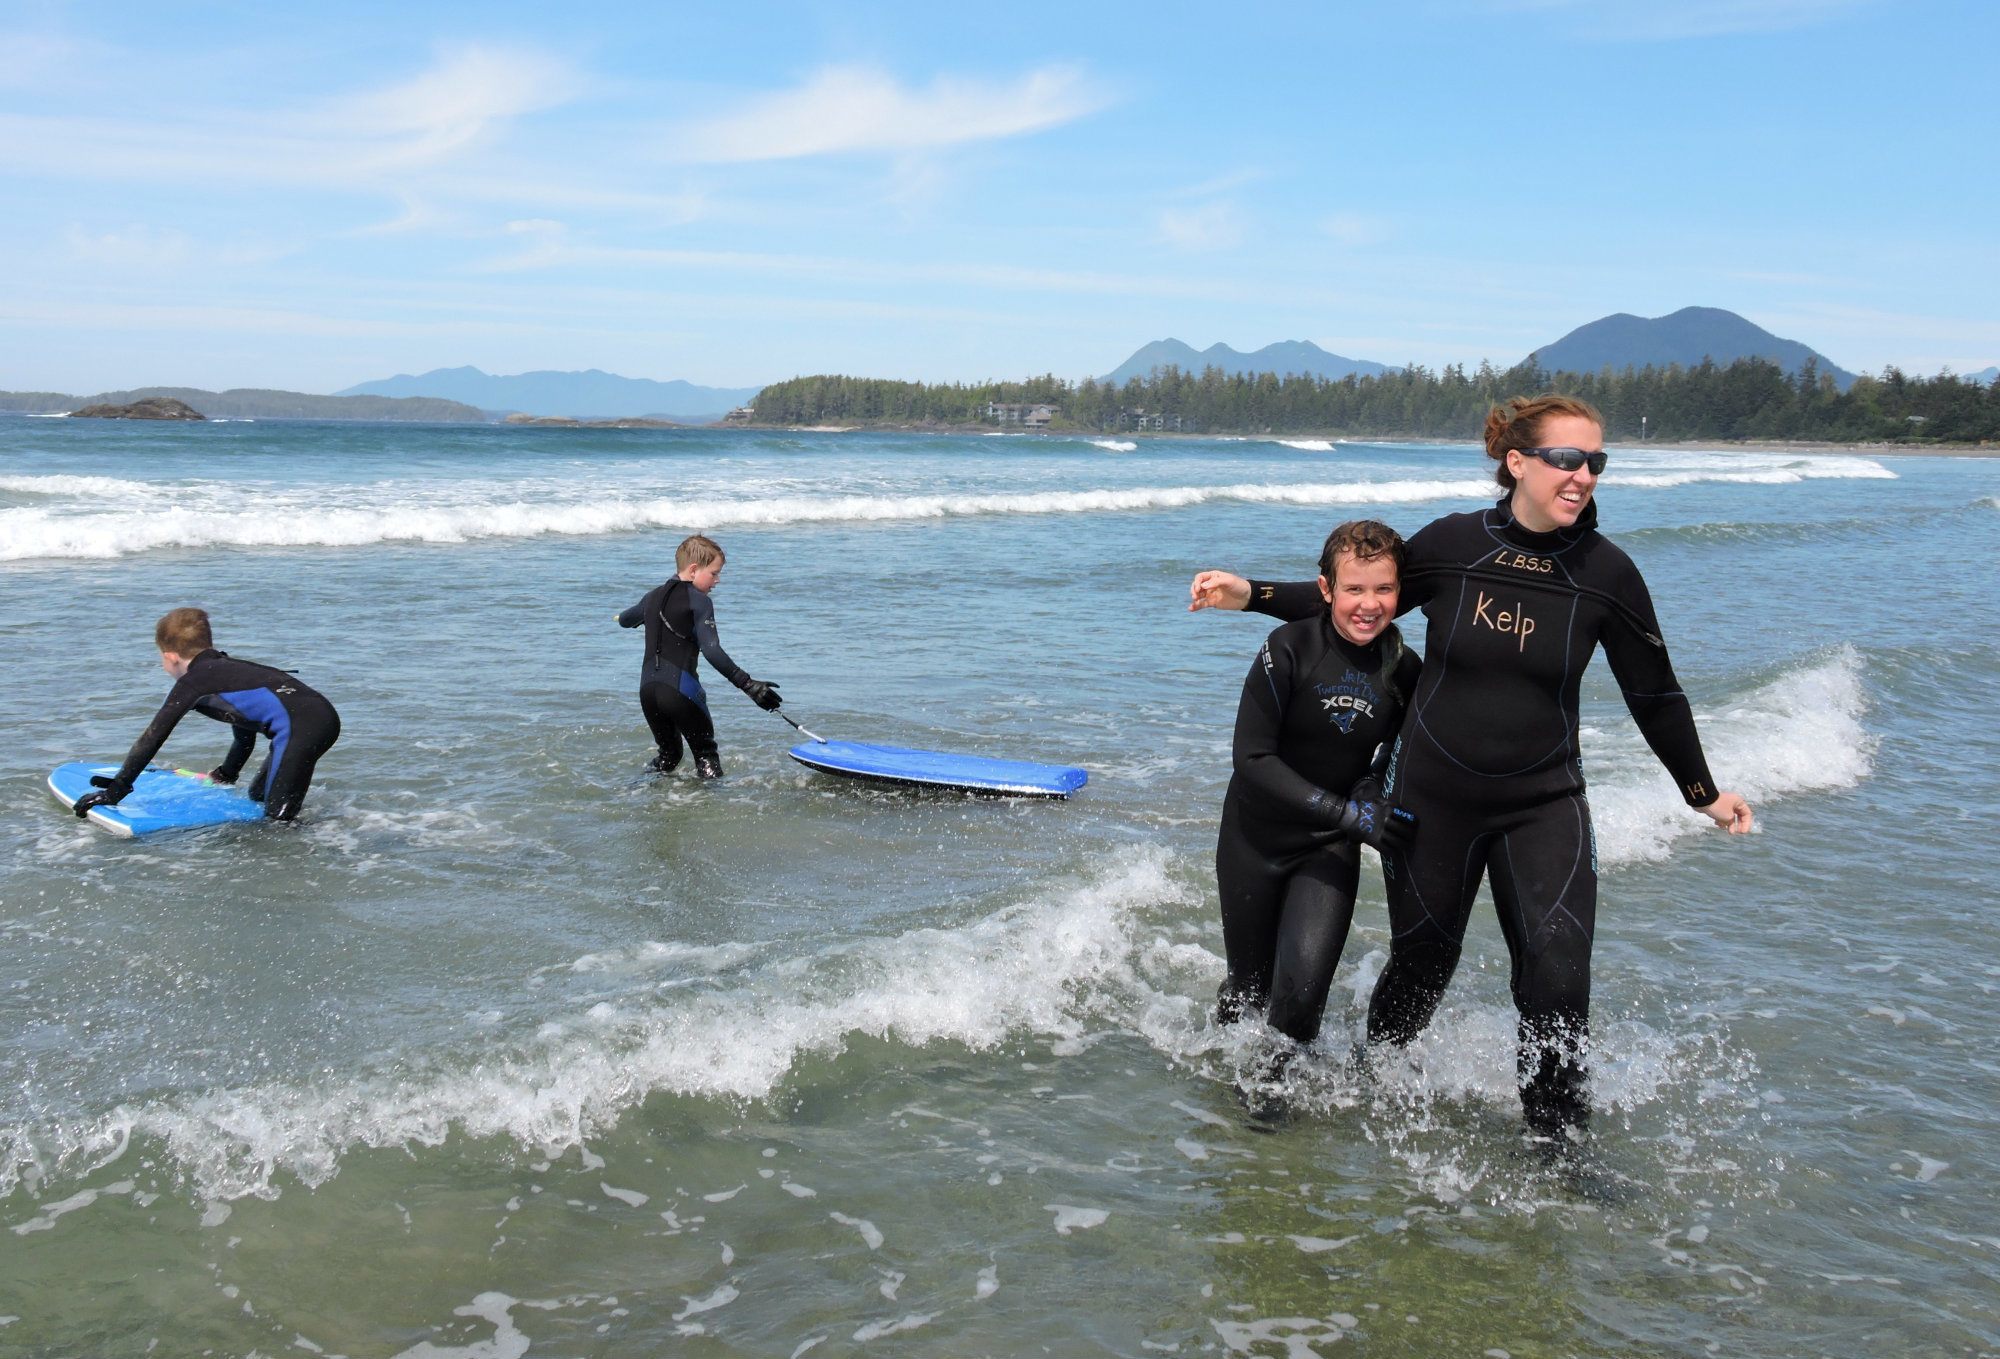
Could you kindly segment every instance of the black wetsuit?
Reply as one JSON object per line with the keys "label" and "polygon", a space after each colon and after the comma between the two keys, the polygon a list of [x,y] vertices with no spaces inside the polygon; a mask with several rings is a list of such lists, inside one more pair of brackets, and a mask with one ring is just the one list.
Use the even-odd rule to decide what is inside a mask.
{"label": "black wetsuit", "polygon": [[677,767],[683,755],[682,740],[695,755],[697,771],[703,778],[721,775],[719,753],[706,696],[695,672],[699,657],[705,656],[718,673],[740,689],[751,683],[751,678],[721,647],[710,598],[687,581],[676,576],[663,583],[617,617],[622,628],[645,627],[646,653],[642,665],[639,695],[642,709],[660,752],[653,767],[667,772]]}
{"label": "black wetsuit", "polygon": [[1333,830],[1351,787],[1367,773],[1378,746],[1393,737],[1422,668],[1418,656],[1404,647],[1394,627],[1368,646],[1357,646],[1337,634],[1323,601],[1314,617],[1281,626],[1270,634],[1248,674],[1239,705],[1233,744],[1233,775],[1225,798],[1215,856],[1228,971],[1217,1005],[1224,1021],[1266,1010],[1270,1025],[1303,1043],[1316,1038],[1331,982],[1351,921],[1359,864],[1358,844]]}
{"label": "black wetsuit", "polygon": [[[1598,866],[1578,742],[1580,683],[1600,641],[1635,722],[1691,806],[1707,804],[1718,794],[1704,759],[1689,705],[1675,678],[1643,579],[1626,553],[1597,533],[1594,502],[1574,527],[1540,535],[1518,525],[1504,500],[1491,510],[1440,517],[1409,540],[1401,606],[1425,609],[1428,659],[1395,751],[1384,791],[1419,817],[1420,829],[1409,854],[1385,860],[1393,935],[1391,959],[1370,1002],[1370,1039],[1406,1042],[1427,1025],[1458,962],[1469,913],[1482,876],[1489,880],[1512,961],[1512,992],[1520,1014],[1520,1081],[1527,1120],[1543,1131],[1588,1121],[1584,1067]],[[1283,618],[1320,606],[1315,585],[1252,583],[1252,609]]]}
{"label": "black wetsuit", "polygon": [[307,793],[317,761],[335,742],[341,730],[337,712],[324,697],[286,671],[207,649],[195,656],[125,760],[114,781],[129,785],[154,757],[182,717],[191,710],[233,726],[232,748],[214,774],[221,782],[234,782],[248,759],[260,732],[271,740],[268,754],[248,793],[263,802],[266,817],[287,822],[295,817]]}

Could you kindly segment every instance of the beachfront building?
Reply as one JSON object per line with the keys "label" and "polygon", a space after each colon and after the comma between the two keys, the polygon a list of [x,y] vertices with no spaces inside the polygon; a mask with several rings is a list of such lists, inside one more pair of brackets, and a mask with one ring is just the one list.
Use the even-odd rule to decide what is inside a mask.
{"label": "beachfront building", "polygon": [[1029,429],[1041,429],[1046,427],[1058,411],[1056,406],[1044,403],[1021,403],[989,402],[985,408],[985,416],[988,420],[1003,426],[1011,426]]}
{"label": "beachfront building", "polygon": [[1182,432],[1192,426],[1185,425],[1180,414],[1151,411],[1141,408],[1121,409],[1119,421],[1121,430],[1133,431]]}

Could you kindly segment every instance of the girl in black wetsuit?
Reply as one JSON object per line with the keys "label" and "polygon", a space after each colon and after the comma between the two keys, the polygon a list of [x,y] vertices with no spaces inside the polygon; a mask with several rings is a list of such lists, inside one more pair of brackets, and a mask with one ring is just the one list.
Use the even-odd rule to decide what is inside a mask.
{"label": "girl in black wetsuit", "polygon": [[1376,750],[1394,736],[1422,668],[1391,622],[1397,608],[1402,539],[1383,523],[1360,521],[1340,525],[1325,542],[1317,587],[1321,602],[1312,616],[1274,629],[1248,672],[1239,706],[1233,745],[1234,772],[1224,802],[1215,858],[1228,970],[1217,1005],[1220,1019],[1263,1013],[1272,1027],[1303,1043],[1316,1037],[1336,964],[1351,922],[1362,840],[1382,848],[1409,824],[1391,814],[1367,779]]}
{"label": "girl in black wetsuit", "polygon": [[[1505,496],[1490,510],[1442,517],[1415,534],[1408,545],[1402,605],[1426,610],[1429,658],[1390,767],[1386,793],[1422,818],[1422,834],[1410,852],[1385,858],[1393,936],[1391,959],[1370,1002],[1370,1039],[1405,1043],[1427,1025],[1458,961],[1470,909],[1482,877],[1490,883],[1512,961],[1512,991],[1520,1014],[1519,1076],[1525,1116],[1533,1130],[1551,1135],[1589,1120],[1584,1074],[1597,865],[1578,742],[1578,697],[1583,671],[1600,641],[1634,719],[1688,802],[1734,834],[1751,830],[1753,812],[1741,796],[1717,790],[1705,763],[1687,699],[1675,679],[1643,579],[1629,557],[1597,532],[1593,493],[1604,464],[1601,419],[1587,403],[1551,395],[1497,406],[1487,419],[1486,448]],[[1194,607],[1250,608],[1284,618],[1306,617],[1313,608],[1311,584],[1268,584],[1205,571],[1193,582]]]}

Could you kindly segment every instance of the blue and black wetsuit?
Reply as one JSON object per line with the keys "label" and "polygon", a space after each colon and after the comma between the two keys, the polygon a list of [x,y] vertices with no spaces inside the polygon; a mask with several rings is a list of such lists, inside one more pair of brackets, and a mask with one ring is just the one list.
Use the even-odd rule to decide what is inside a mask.
{"label": "blue and black wetsuit", "polygon": [[1317,1036],[1331,982],[1351,921],[1359,868],[1359,846],[1334,830],[1349,791],[1369,770],[1378,747],[1393,738],[1423,667],[1393,627],[1364,647],[1339,636],[1322,601],[1315,617],[1282,625],[1270,634],[1247,676],[1239,705],[1233,743],[1233,773],[1225,798],[1215,856],[1228,971],[1218,1001],[1218,1017],[1226,1021],[1263,1012],[1271,1026],[1303,1043]]}
{"label": "blue and black wetsuit", "polygon": [[[1542,1132],[1588,1121],[1585,1060],[1598,865],[1578,741],[1580,683],[1600,642],[1638,728],[1692,807],[1717,798],[1686,697],[1673,672],[1645,582],[1627,554],[1597,532],[1594,502],[1573,527],[1544,534],[1523,529],[1503,499],[1494,509],[1440,517],[1408,540],[1401,606],[1425,609],[1428,659],[1390,765],[1386,795],[1419,815],[1421,830],[1408,854],[1386,858],[1393,954],[1370,1002],[1370,1039],[1405,1042],[1426,1027],[1457,964],[1472,904],[1482,877],[1489,881],[1512,961],[1512,992],[1520,1014],[1519,1077],[1527,1120]],[[1251,609],[1282,618],[1322,608],[1315,584],[1251,582]]]}
{"label": "blue and black wetsuit", "polygon": [[252,798],[263,802],[266,817],[287,822],[296,816],[308,790],[317,761],[336,741],[340,732],[339,716],[329,701],[287,671],[232,657],[211,647],[195,656],[118,771],[114,782],[128,786],[155,756],[182,717],[191,710],[233,726],[232,748],[214,774],[220,782],[234,782],[253,751],[257,734],[270,738],[269,752],[249,791]]}
{"label": "blue and black wetsuit", "polygon": [[683,756],[683,740],[695,756],[697,774],[704,779],[721,775],[718,747],[705,692],[696,675],[697,658],[705,656],[718,673],[739,689],[752,683],[751,678],[721,647],[710,596],[677,576],[663,583],[617,617],[622,628],[644,627],[646,651],[642,666],[639,695],[642,710],[659,750],[652,767],[664,772],[676,768]]}

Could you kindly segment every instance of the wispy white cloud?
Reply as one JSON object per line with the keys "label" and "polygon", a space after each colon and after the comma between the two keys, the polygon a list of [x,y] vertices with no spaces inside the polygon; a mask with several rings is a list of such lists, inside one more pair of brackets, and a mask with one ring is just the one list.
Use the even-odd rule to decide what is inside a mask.
{"label": "wispy white cloud", "polygon": [[828,67],[798,88],[762,96],[735,112],[679,129],[670,135],[669,156],[697,162],[739,163],[857,152],[901,152],[1007,138],[1049,129],[1092,114],[1112,102],[1106,85],[1075,65],[1049,65],[1009,82],[941,76],[922,89],[906,87],[886,73],[859,67]]}
{"label": "wispy white cloud", "polygon": [[268,242],[240,241],[221,243],[199,241],[183,231],[140,224],[107,231],[94,231],[72,224],[63,235],[62,256],[66,261],[117,274],[185,273],[212,268],[233,268],[273,262],[293,253],[293,248]]}
{"label": "wispy white cloud", "polygon": [[563,60],[538,52],[486,46],[468,46],[445,52],[434,65],[410,80],[336,100],[312,121],[332,140],[351,140],[374,151],[364,159],[385,167],[428,164],[443,159],[511,120],[568,102],[581,88],[577,73]]}
{"label": "wispy white cloud", "polygon": [[924,261],[742,251],[604,246],[570,242],[559,235],[525,231],[531,242],[524,248],[471,266],[477,272],[504,273],[614,271],[628,280],[642,275],[687,276],[711,279],[732,277],[795,278],[816,286],[886,287],[901,293],[920,285],[937,285],[957,291],[986,290],[1016,297],[1023,295],[1102,297],[1277,306],[1341,306],[1350,300],[1347,294],[1286,284],[1257,285],[1236,277],[1205,277],[1189,270],[1149,275],[953,261]]}
{"label": "wispy white cloud", "polygon": [[509,263],[506,269],[483,268],[479,272],[529,272],[558,265],[572,249],[568,242],[568,228],[564,223],[550,219],[535,218],[509,221],[503,229],[505,234],[523,242],[522,246],[507,258]]}
{"label": "wispy white cloud", "polygon": [[439,229],[452,218],[430,198],[406,194],[401,196],[402,210],[394,217],[350,229],[346,234],[355,237],[392,237]]}
{"label": "wispy white cloud", "polygon": [[188,334],[237,334],[307,336],[326,338],[456,337],[471,329],[533,335],[548,329],[532,319],[515,321],[485,317],[471,324],[462,315],[438,320],[405,320],[382,315],[341,315],[326,311],[242,305],[155,303],[96,303],[67,298],[55,301],[0,301],[0,323],[22,323],[49,330],[149,331]]}
{"label": "wispy white cloud", "polygon": [[1167,196],[1176,199],[1208,198],[1231,192],[1268,178],[1269,170],[1252,167],[1243,167],[1170,192]]}
{"label": "wispy white cloud", "polygon": [[97,267],[118,270],[158,270],[179,268],[187,262],[193,253],[191,240],[185,233],[138,226],[106,232],[90,232],[72,225],[65,234],[65,253],[70,260]]}
{"label": "wispy white cloud", "polygon": [[74,37],[51,30],[0,31],[0,90],[29,90],[59,88],[70,79],[85,59],[89,49]]}
{"label": "wispy white cloud", "polygon": [[1205,253],[1231,249],[1241,244],[1247,233],[1246,217],[1237,205],[1227,200],[1218,200],[1183,208],[1179,207],[1162,210],[1156,223],[1159,240],[1174,249],[1197,253]]}
{"label": "wispy white cloud", "polygon": [[1340,245],[1357,248],[1379,244],[1389,239],[1391,234],[1390,225],[1387,219],[1374,215],[1349,211],[1330,213],[1319,222],[1322,232]]}
{"label": "wispy white cloud", "polygon": [[0,115],[0,168],[61,178],[183,181],[193,176],[213,182],[357,188],[393,187],[452,166],[474,145],[516,118],[560,104],[579,87],[574,71],[560,58],[495,48],[466,48],[447,53],[414,79],[307,108],[245,109],[222,106],[168,117],[123,119],[44,113]]}
{"label": "wispy white cloud", "polygon": [[[965,304],[929,303],[878,298],[776,296],[751,292],[578,288],[528,298],[495,300],[490,293],[461,285],[425,290],[419,298],[357,296],[344,301],[273,308],[242,303],[105,302],[0,298],[0,324],[30,325],[37,331],[220,337],[289,338],[367,342],[433,341],[458,347],[505,337],[531,342],[529,353],[557,338],[574,337],[630,343],[699,342],[713,333],[707,327],[679,333],[662,324],[662,317],[753,317],[783,326],[800,318],[972,324],[1041,333],[1047,322],[1029,313]],[[715,373],[709,379],[721,384],[770,379],[766,371],[750,374]],[[696,373],[682,372],[673,375],[702,380]]]}
{"label": "wispy white cloud", "polygon": [[922,219],[948,199],[958,180],[940,157],[919,152],[909,152],[896,157],[882,190],[881,201],[899,212],[906,221]]}

